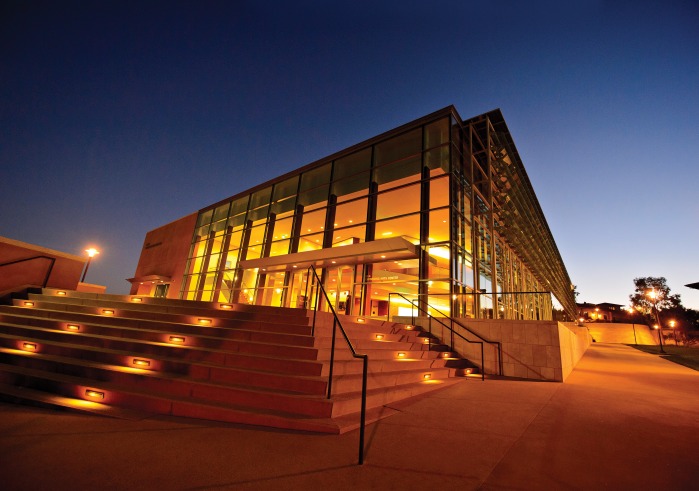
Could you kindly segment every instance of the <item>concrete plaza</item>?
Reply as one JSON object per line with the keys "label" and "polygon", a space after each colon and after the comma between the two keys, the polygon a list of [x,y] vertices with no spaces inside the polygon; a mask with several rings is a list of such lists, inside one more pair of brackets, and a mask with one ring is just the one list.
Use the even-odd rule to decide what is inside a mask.
{"label": "concrete plaza", "polygon": [[470,379],[409,404],[393,406],[397,413],[367,428],[366,464],[356,466],[358,431],[339,436],[320,435],[164,417],[123,420],[0,403],[0,477],[3,490],[115,489],[120,490],[320,489],[420,489],[551,490],[555,489],[674,490],[699,488],[699,373],[624,345],[593,344],[565,383]]}

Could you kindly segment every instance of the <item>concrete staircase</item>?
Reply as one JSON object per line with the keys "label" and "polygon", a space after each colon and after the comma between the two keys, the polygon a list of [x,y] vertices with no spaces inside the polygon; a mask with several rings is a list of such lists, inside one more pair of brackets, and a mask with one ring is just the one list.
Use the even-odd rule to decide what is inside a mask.
{"label": "concrete staircase", "polygon": [[[315,336],[311,336],[313,312],[297,309],[174,300],[146,297],[89,294],[62,290],[47,289],[12,299],[12,305],[0,305],[0,394],[7,400],[26,401],[126,418],[141,418],[159,414],[327,433],[342,433],[358,427],[361,398],[362,362],[354,359],[338,331],[333,372],[332,398],[326,399],[333,317],[328,313],[317,312]],[[367,422],[394,413],[387,405],[456,383],[471,369],[447,352],[428,348],[426,334],[407,325],[342,316],[341,320],[357,351],[369,355]]]}

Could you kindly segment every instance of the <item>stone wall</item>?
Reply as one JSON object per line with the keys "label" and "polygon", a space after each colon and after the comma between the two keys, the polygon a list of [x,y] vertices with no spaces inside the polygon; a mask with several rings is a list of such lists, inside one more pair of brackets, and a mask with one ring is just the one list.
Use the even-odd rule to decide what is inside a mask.
{"label": "stone wall", "polygon": [[[565,324],[554,321],[526,321],[491,319],[478,319],[462,318],[457,320],[479,336],[494,343],[483,343],[483,364],[486,374],[499,374],[498,348],[495,342],[501,343],[502,359],[502,372],[503,376],[537,380],[564,381],[590,345],[591,339],[585,327],[579,327],[572,324]],[[462,336],[454,335],[454,349],[461,355],[481,367],[481,345],[478,337],[457,326],[455,330]],[[431,332],[446,344],[451,344],[451,333],[434,318],[431,322]],[[426,318],[417,318],[416,323],[426,330],[430,330],[430,321]],[[410,322],[407,318],[403,322]]]}

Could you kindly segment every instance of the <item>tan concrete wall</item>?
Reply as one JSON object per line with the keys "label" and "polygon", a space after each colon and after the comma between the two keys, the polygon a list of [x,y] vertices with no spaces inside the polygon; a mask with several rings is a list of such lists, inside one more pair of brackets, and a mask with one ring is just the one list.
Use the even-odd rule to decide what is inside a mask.
{"label": "tan concrete wall", "polygon": [[[47,285],[49,287],[71,290],[75,290],[78,284],[86,258],[18,241],[0,236],[0,264],[36,256],[47,256],[55,259]],[[0,267],[0,292],[27,285],[42,286],[51,262],[47,259],[35,259]]]}
{"label": "tan concrete wall", "polygon": [[558,323],[558,333],[560,349],[562,381],[565,381],[579,361],[593,340],[584,326],[579,326],[574,323]]}
{"label": "tan concrete wall", "polygon": [[[480,336],[490,341],[499,341],[502,346],[502,367],[504,376],[537,380],[564,381],[589,346],[591,340],[585,328],[551,321],[528,321],[462,318],[457,320]],[[481,366],[481,344],[470,343],[455,335],[454,347],[457,352],[477,365]],[[486,374],[495,374],[499,373],[498,354],[496,345],[483,343],[483,364]],[[450,345],[450,333],[436,321],[432,320],[432,333]],[[416,323],[425,329],[429,329],[429,322],[427,318],[416,319]],[[459,332],[469,341],[478,341],[477,337],[461,329]]]}
{"label": "tan concrete wall", "polygon": [[586,323],[585,326],[594,340],[594,342],[607,343],[629,344],[658,345],[658,332],[644,324],[601,323],[594,322],[592,323]]}
{"label": "tan concrete wall", "polygon": [[[167,297],[172,298],[178,298],[184,271],[198,213],[194,213],[151,231],[147,233],[134,277],[136,279],[153,275],[165,276],[171,278]],[[152,293],[153,288],[134,282],[131,287],[130,294],[148,295]]]}

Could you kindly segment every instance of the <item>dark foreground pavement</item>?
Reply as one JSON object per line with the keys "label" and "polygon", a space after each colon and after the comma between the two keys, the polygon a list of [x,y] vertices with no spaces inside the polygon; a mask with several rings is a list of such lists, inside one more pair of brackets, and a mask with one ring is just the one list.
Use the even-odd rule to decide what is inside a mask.
{"label": "dark foreground pavement", "polygon": [[366,464],[356,466],[358,432],[338,436],[316,435],[162,417],[131,421],[0,404],[0,488],[6,490],[83,490],[111,489],[122,490],[320,489],[498,489],[547,490],[559,489],[668,490],[699,489],[699,373],[624,345],[594,345],[590,348],[565,384],[492,380],[468,380],[400,408],[401,412],[367,428]]}

